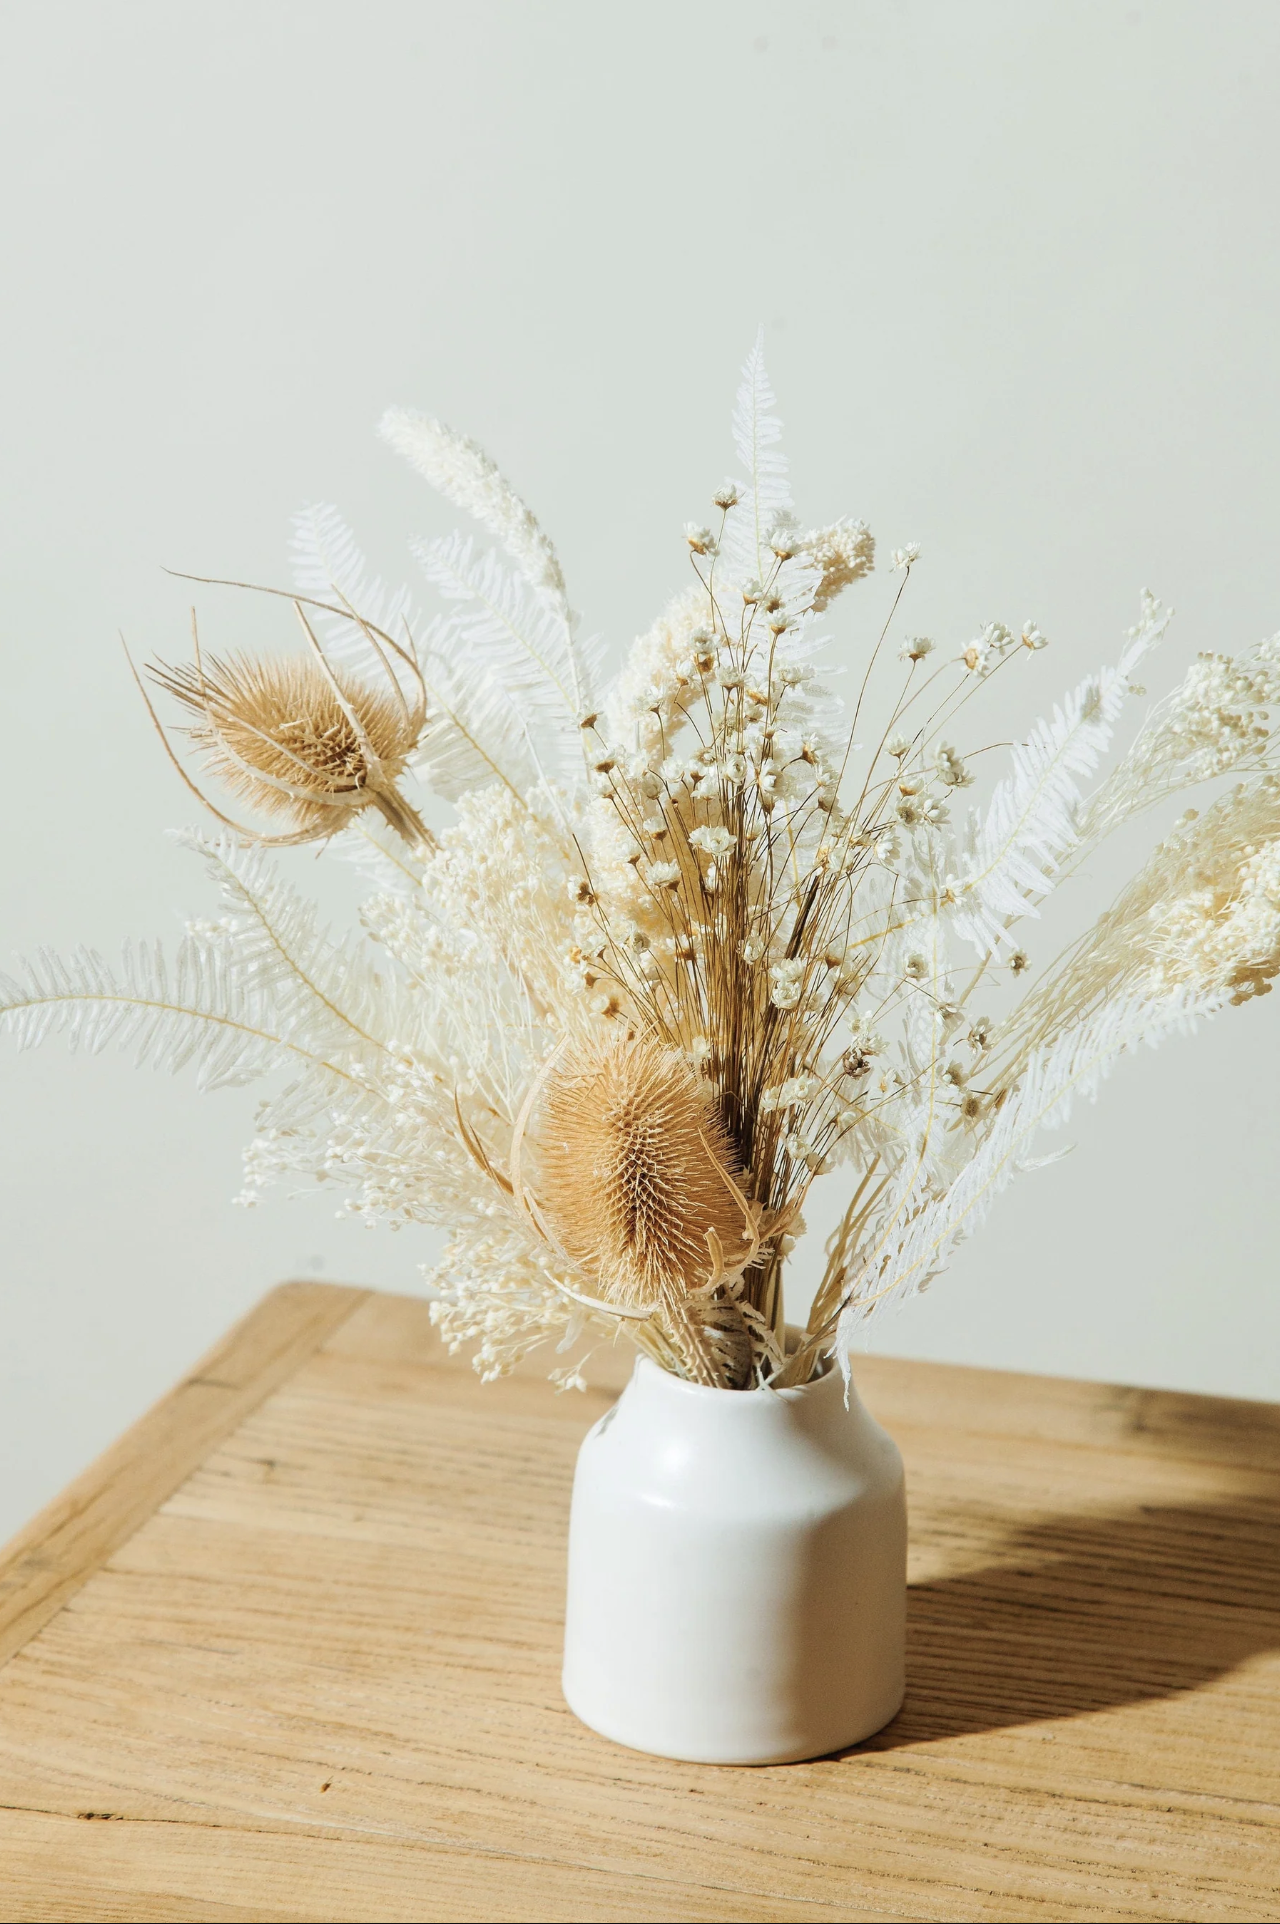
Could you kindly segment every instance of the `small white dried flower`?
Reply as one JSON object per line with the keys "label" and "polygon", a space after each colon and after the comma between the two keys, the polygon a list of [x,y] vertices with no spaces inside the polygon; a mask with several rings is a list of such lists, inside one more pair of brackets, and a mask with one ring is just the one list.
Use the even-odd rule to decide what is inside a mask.
{"label": "small white dried flower", "polygon": [[971,786],[972,778],[955,748],[945,743],[939,743],[934,754],[934,763],[936,779],[945,786],[954,788]]}
{"label": "small white dried flower", "polygon": [[764,596],[765,591],[761,583],[753,578],[742,584],[741,590],[742,598],[746,604],[751,605],[759,603]]}
{"label": "small white dried flower", "polygon": [[726,690],[733,690],[743,686],[745,677],[741,669],[729,662],[724,664],[717,670],[716,679],[719,685]]}
{"label": "small white dried flower", "polygon": [[646,879],[651,888],[658,889],[673,889],[679,886],[680,872],[678,865],[673,862],[659,862],[650,864],[646,872]]}
{"label": "small white dried flower", "polygon": [[690,845],[713,857],[721,858],[737,845],[737,840],[733,833],[722,825],[701,825],[693,830],[689,836]]}
{"label": "small white dried flower", "polygon": [[899,651],[900,660],[913,663],[920,661],[933,651],[934,643],[928,636],[914,636],[905,640]]}
{"label": "small white dried flower", "polygon": [[916,981],[922,981],[928,976],[928,964],[926,958],[917,952],[907,956],[904,966],[904,975]]}
{"label": "small white dried flower", "polygon": [[893,571],[905,570],[910,568],[919,557],[921,551],[919,543],[909,542],[900,547],[893,550],[891,557]]}
{"label": "small white dried flower", "polygon": [[762,805],[767,812],[772,808],[776,795],[777,785],[782,772],[778,764],[771,759],[764,759],[754,774]]}
{"label": "small white dried flower", "polygon": [[806,965],[802,957],[784,959],[772,965],[771,972],[773,983],[770,1000],[779,1009],[790,1010],[796,1007],[801,998]]}
{"label": "small white dried flower", "polygon": [[712,498],[715,506],[723,511],[727,511],[738,504],[740,497],[738,486],[733,481],[728,481],[716,490]]}
{"label": "small white dried flower", "polygon": [[718,544],[712,530],[693,523],[687,523],[684,530],[685,538],[692,552],[699,555],[714,556],[718,550]]}
{"label": "small white dried flower", "polygon": [[790,1079],[775,1087],[767,1089],[762,1094],[759,1105],[762,1112],[771,1113],[789,1108],[807,1101],[818,1085],[813,1078],[802,1075]]}
{"label": "small white dried flower", "polygon": [[1024,624],[1020,637],[1021,645],[1033,652],[1045,648],[1048,644],[1047,639],[1034,622],[1028,621]]}
{"label": "small white dried flower", "polygon": [[1029,967],[1029,957],[1023,949],[1018,948],[1013,951],[1008,960],[1009,969],[1015,976],[1024,972]]}
{"label": "small white dried flower", "polygon": [[885,745],[887,753],[896,758],[900,759],[908,754],[911,750],[912,744],[911,739],[899,732],[890,735]]}

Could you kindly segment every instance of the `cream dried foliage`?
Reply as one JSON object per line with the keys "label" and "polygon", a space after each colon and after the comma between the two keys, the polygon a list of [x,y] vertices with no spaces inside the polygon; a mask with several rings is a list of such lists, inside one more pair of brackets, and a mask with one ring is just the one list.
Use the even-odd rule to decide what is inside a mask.
{"label": "cream dried foliage", "polygon": [[1194,984],[1228,994],[1235,1004],[1267,992],[1280,968],[1280,779],[1268,776],[1252,787],[1238,786],[1202,814],[1192,812],[1159,847],[1142,873],[1098,926],[1102,942],[1118,954],[1130,942],[1143,970],[1160,989],[1172,991]]}
{"label": "cream dried foliage", "polygon": [[713,603],[703,583],[696,583],[681,591],[652,626],[633,643],[625,667],[610,695],[608,706],[609,740],[622,740],[634,721],[641,751],[660,750],[668,730],[680,714],[702,695],[703,681],[695,659],[712,638]]}
{"label": "cream dried foliage", "polygon": [[[796,512],[760,346],[749,356],[732,423],[740,477],[712,494],[712,525],[686,528],[688,580],[605,688],[593,642],[580,640],[553,546],[486,454],[430,417],[392,416],[387,434],[423,474],[493,533],[506,556],[453,534],[416,550],[444,611],[420,623],[407,592],[382,588],[333,509],[314,508],[300,522],[296,599],[309,650],[300,662],[219,661],[157,671],[214,775],[289,831],[257,841],[325,841],[371,866],[379,881],[355,941],[334,941],[258,851],[203,845],[230,914],[191,926],[175,958],[134,949],[117,972],[96,956],[43,957],[0,995],[0,1016],[28,1042],[59,1026],[92,1049],[115,1037],[216,1083],[282,1073],[247,1156],[248,1187],[319,1178],[367,1221],[447,1230],[433,1312],[449,1344],[470,1346],[482,1376],[504,1374],[536,1343],[625,1334],[668,1369],[725,1388],[801,1381],[825,1352],[847,1357],[859,1319],[885,1296],[925,1286],[1078,1097],[1091,1095],[1119,1058],[1266,991],[1280,970],[1280,790],[1272,710],[1280,698],[1280,641],[1199,661],[1105,774],[1102,765],[1170,613],[1149,593],[1114,659],[1066,691],[1014,746],[996,780],[966,710],[991,682],[1045,661],[1042,631],[988,620],[947,637],[892,632],[921,551],[900,545],[884,607],[838,650],[826,628],[841,594],[869,576],[875,548],[865,524],[847,517],[805,532]],[[1228,773],[1247,778],[1168,834],[1121,898],[1056,964],[1042,968],[1025,925],[1110,831],[1148,806]],[[850,1190],[800,1348],[786,1351],[783,1267],[812,1183],[847,1165]],[[403,791],[414,767],[454,816],[435,841]],[[847,673],[848,711],[828,686],[828,670]]]}
{"label": "cream dried foliage", "polygon": [[1028,995],[994,1040],[984,1077],[1004,1092],[1014,1088],[1033,1052],[1056,1044],[1061,1036],[1107,1004],[1132,995],[1176,997],[1189,991],[1198,999],[1245,1001],[1267,992],[1280,968],[1280,778],[1268,775],[1251,785],[1239,784],[1201,813],[1190,809],[1115,902]]}
{"label": "cream dried foliage", "polygon": [[812,602],[814,612],[822,613],[844,588],[871,572],[874,564],[875,542],[865,522],[843,517],[829,527],[811,532],[804,537],[802,549],[820,571],[821,579]]}
{"label": "cream dried foliage", "polygon": [[397,785],[417,747],[425,716],[425,703],[408,699],[388,670],[386,688],[375,688],[328,663],[323,656],[200,657],[193,664],[156,664],[149,670],[152,680],[196,719],[186,732],[207,770],[238,798],[291,824],[290,841],[303,842],[330,838],[350,826],[356,814],[371,806],[413,846],[428,847],[433,839]]}

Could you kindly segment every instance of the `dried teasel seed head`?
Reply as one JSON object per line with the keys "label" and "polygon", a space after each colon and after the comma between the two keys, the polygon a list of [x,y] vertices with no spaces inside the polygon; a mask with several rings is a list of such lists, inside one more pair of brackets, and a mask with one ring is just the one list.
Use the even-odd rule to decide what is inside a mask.
{"label": "dried teasel seed head", "polygon": [[153,681],[196,718],[186,732],[208,769],[231,792],[265,814],[283,818],[292,828],[287,836],[274,838],[242,830],[256,839],[304,842],[327,838],[347,827],[359,812],[373,805],[411,845],[429,847],[433,838],[395,786],[416,746],[425,720],[425,702],[408,700],[388,670],[388,688],[373,689],[323,660],[304,656],[255,658],[239,654],[172,667],[158,662],[147,670]]}
{"label": "dried teasel seed head", "polygon": [[706,1092],[684,1056],[645,1038],[583,1049],[553,1070],[545,1086],[537,1135],[539,1154],[538,1202],[543,1217],[560,1245],[605,1297],[630,1306],[678,1309],[690,1291],[704,1287],[714,1271],[707,1231],[717,1237],[728,1272],[743,1263],[752,1244],[749,1226],[731,1185],[737,1167],[728,1137]]}

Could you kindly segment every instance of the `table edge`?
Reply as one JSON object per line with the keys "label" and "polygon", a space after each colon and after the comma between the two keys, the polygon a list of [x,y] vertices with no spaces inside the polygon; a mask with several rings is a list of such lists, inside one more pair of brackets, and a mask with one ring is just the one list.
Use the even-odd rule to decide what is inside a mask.
{"label": "table edge", "polygon": [[367,1288],[291,1280],[275,1287],[213,1345],[188,1373],[0,1549],[0,1666],[8,1662],[114,1554],[246,1416],[300,1367],[372,1294]]}

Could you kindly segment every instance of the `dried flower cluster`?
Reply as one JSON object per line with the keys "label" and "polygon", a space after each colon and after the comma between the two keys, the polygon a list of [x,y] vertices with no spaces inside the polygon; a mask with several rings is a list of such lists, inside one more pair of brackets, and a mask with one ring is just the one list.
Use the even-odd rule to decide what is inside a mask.
{"label": "dried flower cluster", "polygon": [[[670,1370],[727,1388],[803,1381],[877,1300],[928,1282],[1078,1095],[1091,1094],[1120,1054],[1268,990],[1280,967],[1280,783],[1270,715],[1280,691],[1280,638],[1236,656],[1203,656],[1102,778],[1098,769],[1169,615],[1149,594],[1114,663],[1080,682],[1021,741],[983,802],[959,806],[986,766],[964,743],[966,709],[992,679],[1042,656],[1041,629],[991,622],[957,641],[905,632],[899,609],[920,549],[895,549],[893,602],[864,639],[836,647],[824,626],[839,598],[873,571],[874,542],[859,520],[808,528],[795,515],[760,348],[748,363],[733,420],[739,471],[685,533],[690,578],[605,686],[596,649],[580,641],[552,543],[482,451],[430,418],[394,412],[383,432],[422,474],[490,530],[502,554],[455,535],[416,550],[444,611],[428,621],[373,579],[331,508],[298,519],[295,598],[309,652],[295,660],[229,660],[158,671],[210,773],[290,831],[195,839],[223,890],[224,917],[192,925],[175,962],[141,949],[116,973],[95,956],[43,961],[4,991],[5,1015],[27,1041],[62,1023],[91,1047],[119,1035],[147,1054],[198,1059],[206,1085],[287,1071],[248,1151],[248,1194],[291,1173],[331,1180],[366,1220],[448,1227],[433,1308],[448,1342],[471,1345],[484,1375],[500,1375],[536,1342],[623,1331]],[[1019,929],[1104,834],[1154,803],[1224,775],[1238,780],[1168,834],[1114,907],[1055,964],[1037,971]],[[379,878],[356,936],[336,943],[252,841],[317,839],[364,858]],[[788,1346],[781,1275],[812,1183],[848,1165],[850,1195],[804,1335]],[[455,811],[436,841],[401,790],[410,769]],[[829,683],[840,666],[853,671],[843,703]]]}

